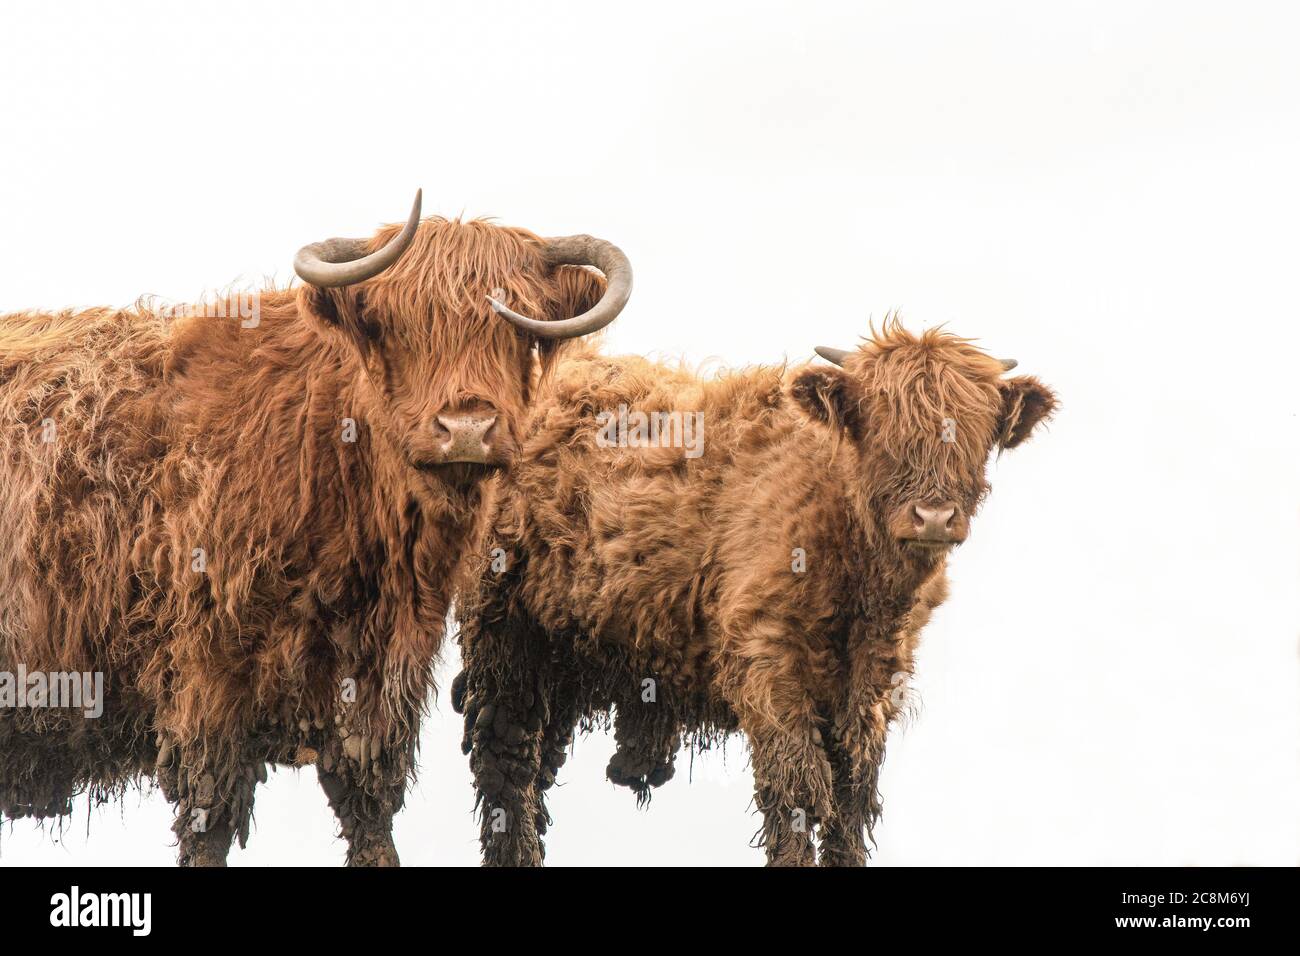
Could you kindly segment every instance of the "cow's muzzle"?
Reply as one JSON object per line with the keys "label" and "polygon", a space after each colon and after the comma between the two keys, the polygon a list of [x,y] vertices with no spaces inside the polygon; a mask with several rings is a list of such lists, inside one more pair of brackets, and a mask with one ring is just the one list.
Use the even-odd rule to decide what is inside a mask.
{"label": "cow's muzzle", "polygon": [[471,465],[497,467],[507,466],[513,456],[515,447],[504,421],[495,408],[485,407],[446,410],[434,416],[413,449],[413,460],[418,468],[432,469],[455,465]]}
{"label": "cow's muzzle", "polygon": [[434,454],[437,464],[469,463],[478,464],[504,464],[505,460],[498,436],[498,416],[495,411],[470,411],[465,412],[438,414],[431,425],[434,442]]}

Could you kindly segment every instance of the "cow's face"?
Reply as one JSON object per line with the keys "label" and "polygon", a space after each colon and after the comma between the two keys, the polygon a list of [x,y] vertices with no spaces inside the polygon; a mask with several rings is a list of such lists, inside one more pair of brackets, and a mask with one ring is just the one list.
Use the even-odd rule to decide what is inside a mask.
{"label": "cow's face", "polygon": [[990,357],[961,338],[932,330],[915,337],[893,321],[856,351],[821,350],[843,367],[811,367],[796,376],[791,394],[809,415],[840,431],[855,451],[857,473],[876,537],[883,544],[919,561],[933,561],[967,537],[971,520],[989,489],[984,473],[993,449],[1016,448],[1057,405],[1052,392],[1032,376],[1002,377],[1010,364]]}
{"label": "cow's face", "polygon": [[[377,412],[373,423],[411,468],[459,485],[512,463],[536,367],[534,345],[544,366],[554,356],[559,340],[536,337],[503,318],[488,297],[557,325],[598,305],[606,288],[605,279],[581,266],[555,263],[547,254],[547,243],[528,232],[478,221],[460,222],[436,218],[420,221],[400,259],[377,276],[341,287],[304,286],[300,301],[320,329],[357,355]],[[384,248],[398,237],[398,227],[390,227],[371,240],[370,251]]]}

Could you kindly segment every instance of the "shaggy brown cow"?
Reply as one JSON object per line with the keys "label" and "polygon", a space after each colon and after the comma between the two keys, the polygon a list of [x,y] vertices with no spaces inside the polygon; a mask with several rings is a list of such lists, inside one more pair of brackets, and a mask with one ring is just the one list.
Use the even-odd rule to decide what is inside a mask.
{"label": "shaggy brown cow", "polygon": [[[466,554],[478,551],[489,511],[486,478],[512,459],[534,375],[555,356],[560,340],[593,331],[613,320],[630,294],[630,266],[615,246],[586,236],[543,240],[524,230],[434,218],[421,221],[419,195],[408,222],[365,240],[328,240],[301,249],[294,266],[307,285],[261,293],[258,321],[164,314],[155,309],[15,314],[0,318],[0,674],[69,673],[104,675],[103,716],[5,701],[0,681],[0,810],[9,817],[66,815],[71,795],[87,789],[101,802],[140,778],[156,777],[175,810],[182,864],[221,864],[233,837],[246,840],[255,786],[271,763],[316,763],[321,783],[342,826],[350,864],[396,864],[390,820],[402,803],[451,596]],[[205,314],[243,314],[234,299]],[[530,320],[504,307],[503,299],[542,318]]]}
{"label": "shaggy brown cow", "polygon": [[[483,857],[493,864],[540,864],[547,818],[544,800],[576,727],[605,721],[612,706],[618,746],[608,776],[645,794],[670,776],[679,743],[706,746],[737,727],[748,737],[769,863],[813,864],[815,825],[823,864],[862,864],[879,805],[875,784],[889,723],[898,713],[920,630],[946,592],[945,563],[987,491],[984,468],[992,449],[1017,447],[1056,406],[1053,394],[1033,377],[1001,378],[1007,367],[962,339],[933,330],[914,337],[893,321],[856,351],[818,350],[844,367],[758,368],[707,380],[637,358],[604,358],[589,351],[565,358],[532,412],[519,464],[506,479],[478,591],[463,600],[461,640],[466,667],[453,688],[481,804]],[[706,427],[703,455],[693,459],[678,447],[613,447],[595,417],[622,407],[644,446],[647,422],[634,421],[636,412],[699,412]]]}

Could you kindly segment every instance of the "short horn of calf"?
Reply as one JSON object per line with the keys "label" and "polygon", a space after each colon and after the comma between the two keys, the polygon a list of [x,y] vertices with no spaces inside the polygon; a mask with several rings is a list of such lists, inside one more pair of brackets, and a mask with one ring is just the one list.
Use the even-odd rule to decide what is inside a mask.
{"label": "short horn of calf", "polygon": [[850,351],[829,347],[819,346],[814,349],[818,355],[838,366],[842,366],[844,361],[850,353]]}

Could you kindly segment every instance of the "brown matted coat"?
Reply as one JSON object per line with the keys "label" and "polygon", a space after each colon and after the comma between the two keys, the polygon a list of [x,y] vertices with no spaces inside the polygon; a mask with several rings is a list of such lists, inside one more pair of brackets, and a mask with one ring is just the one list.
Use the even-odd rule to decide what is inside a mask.
{"label": "brown matted coat", "polygon": [[[814,830],[823,864],[860,864],[880,806],[875,784],[889,724],[899,714],[919,632],[946,594],[946,545],[927,544],[898,522],[919,502],[950,502],[961,534],[987,491],[983,469],[992,450],[1017,446],[1056,407],[1052,393],[1033,377],[1001,378],[1005,366],[962,339],[935,330],[916,336],[891,322],[843,360],[844,367],[754,368],[708,379],[633,357],[606,358],[588,349],[565,356],[533,408],[517,467],[502,479],[501,501],[475,590],[459,600],[464,670],[454,686],[481,807],[483,859],[490,864],[538,864],[549,819],[544,802],[575,729],[613,719],[618,748],[607,775],[645,795],[672,775],[674,755],[683,741],[704,747],[736,728],[748,737],[768,860],[783,865],[815,862]],[[600,447],[598,414],[628,410],[703,412],[703,456],[688,460],[680,447]]]}
{"label": "brown matted coat", "polygon": [[[0,316],[0,672],[102,672],[107,700],[98,720],[70,710],[0,708],[0,812],[9,817],[59,817],[77,792],[108,800],[131,782],[155,777],[175,807],[181,863],[222,863],[232,838],[247,839],[255,783],[265,779],[266,765],[314,762],[356,864],[396,864],[390,825],[413,771],[419,720],[429,696],[449,603],[467,554],[478,551],[490,500],[489,465],[430,465],[430,421],[441,409],[479,404],[495,411],[494,455],[511,456],[540,355],[549,362],[560,343],[522,334],[492,311],[489,292],[547,321],[577,315],[600,300],[606,281],[589,270],[547,262],[544,242],[530,232],[477,221],[419,220],[397,264],[357,285],[262,291],[259,322],[167,314],[146,307]],[[389,225],[360,252],[389,248],[400,228]],[[236,299],[206,315],[240,315]]]}

